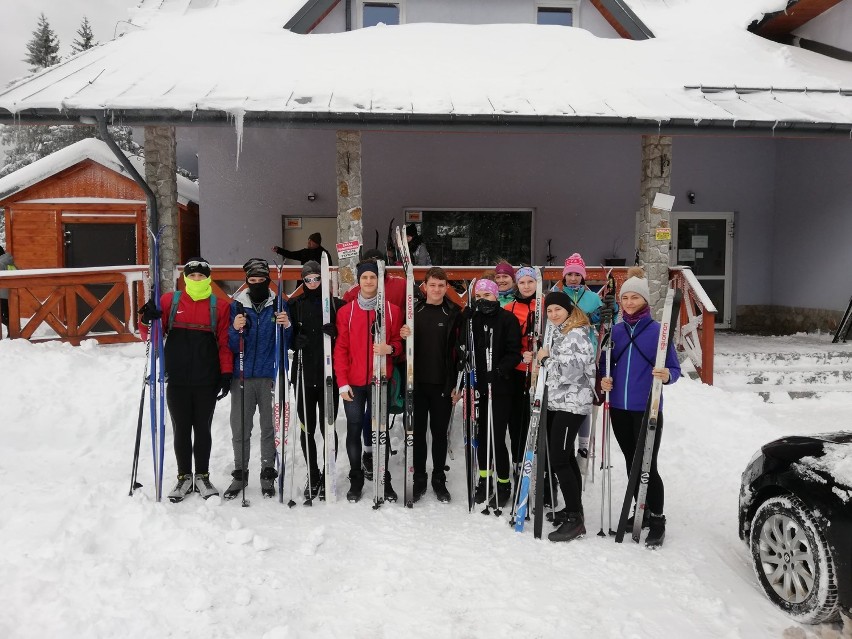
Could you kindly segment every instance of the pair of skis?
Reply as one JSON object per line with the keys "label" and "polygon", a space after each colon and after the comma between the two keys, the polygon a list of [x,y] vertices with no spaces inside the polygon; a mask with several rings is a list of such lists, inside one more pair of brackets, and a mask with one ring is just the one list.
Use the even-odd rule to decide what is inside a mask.
{"label": "pair of skis", "polygon": [[[279,503],[284,503],[284,487],[287,468],[287,449],[290,444],[291,418],[291,392],[289,374],[289,355],[284,326],[275,322],[275,354],[273,394],[273,415],[274,439],[276,450],[276,462],[278,466],[278,489]],[[283,265],[276,264],[277,273],[276,304],[276,316],[284,310],[283,281]],[[287,505],[291,508],[297,504],[292,498],[292,489]]]}
{"label": "pair of skis", "polygon": [[413,451],[414,439],[414,417],[413,408],[414,372],[414,270],[404,227],[397,226],[395,230],[395,235],[397,250],[405,272],[406,280],[405,323],[410,332],[405,341],[406,369],[406,383],[404,409],[404,421],[405,438],[404,461],[405,470],[404,483],[404,505],[409,508],[413,507],[414,499],[413,487],[414,471]]}
{"label": "pair of skis", "polygon": [[[646,501],[658,421],[663,382],[659,378],[654,378],[645,413],[641,426],[630,474],[615,538],[616,543],[622,543],[626,530],[630,507],[638,484],[638,489],[632,536],[633,541],[639,543],[642,526],[647,505]],[[679,290],[669,288],[666,295],[656,352],[654,368],[663,368],[675,328],[682,295]]]}

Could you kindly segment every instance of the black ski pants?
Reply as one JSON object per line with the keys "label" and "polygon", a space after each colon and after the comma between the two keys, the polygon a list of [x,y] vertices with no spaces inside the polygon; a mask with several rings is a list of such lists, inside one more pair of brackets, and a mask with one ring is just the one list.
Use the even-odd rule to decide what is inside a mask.
{"label": "black ski pants", "polygon": [[[625,457],[627,474],[629,478],[644,416],[643,411],[633,411],[611,408],[610,413],[613,433]],[[657,467],[657,462],[663,427],[663,414],[659,412],[651,465],[647,496],[647,506],[651,512],[660,515],[664,513],[664,486]],[[634,499],[638,494],[639,482],[634,491]],[[638,463],[641,463],[642,450],[640,450],[640,458]]]}
{"label": "black ski pants", "polygon": [[[315,435],[317,423],[317,412],[319,412],[319,426],[324,440],[325,436],[325,406],[324,387],[320,385],[304,385],[304,403],[303,400],[301,383],[296,388],[297,396],[297,412],[303,427],[300,432],[301,447],[306,460],[311,469],[311,478],[314,480],[318,478],[320,473]],[[336,420],[340,401],[338,392],[333,388],[334,416]],[[334,435],[334,449],[336,458],[338,447],[338,439],[336,429]],[[307,416],[304,410],[307,404]]]}
{"label": "black ski pants", "polygon": [[[496,469],[498,479],[509,480],[511,475],[509,454],[506,443],[506,437],[511,408],[512,396],[503,386],[495,389],[492,384],[492,401],[493,435],[491,439],[491,452],[492,458],[496,455]],[[488,439],[489,435],[488,420],[488,392],[487,385],[478,386],[479,395],[477,402],[477,458],[480,471],[493,467],[492,459],[488,458]]]}
{"label": "black ski pants", "polygon": [[195,473],[209,473],[209,461],[212,444],[211,430],[212,420],[216,404],[216,397],[219,389],[218,385],[188,386],[167,384],[166,398],[173,429],[174,449],[179,475],[193,473],[193,456],[195,463]]}
{"label": "black ski pants", "polygon": [[574,442],[580,428],[587,416],[563,411],[554,411],[548,410],[547,415],[548,443],[548,453],[550,457],[550,469],[557,479],[562,493],[565,504],[569,512],[583,512],[581,493],[582,489],[582,479],[581,474],[574,451]]}
{"label": "black ski pants", "polygon": [[527,375],[525,371],[514,369],[511,374],[510,379],[512,385],[511,392],[511,409],[509,424],[509,433],[511,444],[512,463],[520,464],[523,458],[530,419],[530,398],[527,383]]}
{"label": "black ski pants", "polygon": [[[346,442],[347,454],[350,465],[350,476],[353,471],[360,471],[361,465],[363,421],[365,412],[371,409],[373,388],[370,384],[366,386],[350,386],[353,397],[352,401],[343,400],[343,404],[347,422],[347,433]],[[385,467],[388,468],[388,464],[390,449],[389,437],[385,450]]]}
{"label": "black ski pants", "polygon": [[414,387],[414,432],[413,453],[414,473],[422,475],[426,473],[427,450],[427,429],[431,429],[432,441],[432,478],[445,479],[445,469],[448,446],[448,428],[452,410],[452,403],[450,395],[444,393],[444,384],[433,384],[417,383]]}

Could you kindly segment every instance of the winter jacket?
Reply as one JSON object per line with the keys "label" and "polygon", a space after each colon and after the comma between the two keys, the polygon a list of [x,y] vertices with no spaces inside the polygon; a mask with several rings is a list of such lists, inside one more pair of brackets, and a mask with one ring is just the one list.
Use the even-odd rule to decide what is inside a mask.
{"label": "winter jacket", "polygon": [[[385,274],[385,299],[396,306],[400,309],[405,308],[406,298],[406,279],[389,274]],[[356,300],[361,287],[357,285],[347,290],[343,297],[344,304]]]}
{"label": "winter jacket", "polygon": [[[297,363],[300,350],[304,369],[304,378],[306,386],[321,386],[324,382],[324,335],[322,331],[322,297],[320,289],[312,290],[305,288],[300,296],[290,299],[290,317],[293,329],[293,337],[291,343],[295,351],[294,359]],[[339,298],[331,297],[331,324],[335,326],[336,314],[344,304]],[[291,367],[292,373],[292,380],[295,384],[299,373],[297,365]],[[307,339],[307,345],[301,349],[297,346],[301,339],[301,334]],[[332,348],[337,340],[332,341]]]}
{"label": "winter jacket", "polygon": [[[534,296],[525,300],[517,298],[504,306],[505,309],[513,313],[519,323],[522,338],[521,347],[521,352],[532,351],[536,351],[532,346],[533,340],[530,334],[534,324],[536,301]],[[528,365],[522,361],[515,369],[526,372]]]}
{"label": "winter jacket", "polygon": [[[448,328],[446,342],[442,346],[444,353],[444,362],[447,375],[444,392],[448,394],[455,386],[457,379],[457,372],[461,370],[463,364],[462,355],[459,348],[460,340],[464,340],[463,323],[461,308],[446,298],[440,306],[446,315]],[[426,304],[425,300],[418,298],[415,303],[415,328],[417,324],[417,314],[423,310]],[[418,343],[415,330],[415,348]],[[417,373],[415,368],[415,383],[417,380]]]}
{"label": "winter jacket", "polygon": [[600,327],[600,310],[603,305],[601,298],[594,292],[586,286],[566,286],[560,282],[554,285],[551,290],[563,292],[569,296],[574,304],[580,308],[588,317],[591,325],[588,329],[589,335],[593,342],[596,350],[597,346],[597,334]]}
{"label": "winter jacket", "polygon": [[[232,354],[228,346],[229,304],[223,300],[216,300],[216,322],[215,335],[211,329],[211,302],[209,297],[195,302],[185,291],[180,294],[173,325],[169,323],[174,292],[162,294],[160,304],[163,314],[162,319],[166,338],[164,347],[165,369],[169,384],[193,386],[214,386],[220,383],[221,374],[231,374],[233,370]],[[143,324],[139,326],[142,338],[147,339],[148,327]]]}
{"label": "winter jacket", "polygon": [[[660,323],[646,316],[632,327],[624,321],[614,325],[612,333],[611,374],[613,379],[613,388],[610,394],[610,405],[615,408],[636,411],[645,411],[653,380],[652,370],[656,357],[657,341],[659,337]],[[676,382],[681,376],[681,371],[674,347],[670,343],[665,365],[671,373],[669,384]]]}
{"label": "winter jacket", "polygon": [[548,357],[545,361],[543,367],[547,372],[547,390],[548,394],[547,405],[549,410],[569,412],[576,414],[586,415],[591,412],[596,376],[596,370],[594,348],[585,327],[575,327],[563,333],[557,329],[552,331],[553,335]]}
{"label": "winter jacket", "polygon": [[[243,330],[245,378],[275,378],[275,321],[276,295],[271,292],[258,314],[250,298],[248,288],[237,294],[230,306],[230,319],[228,323],[228,344],[233,356],[233,370],[235,375],[239,375],[239,351],[240,333],[232,327],[234,319],[240,313],[238,305],[242,305],[248,322]],[[280,345],[283,355],[292,334],[292,326],[285,329],[284,344]],[[283,309],[287,310],[286,300]]]}
{"label": "winter jacket", "polygon": [[305,248],[295,251],[291,251],[284,249],[276,250],[276,253],[287,259],[301,262],[303,264],[309,261],[321,262],[322,253],[326,253],[330,265],[332,262],[331,255],[328,250],[321,246],[315,248]]}
{"label": "winter jacket", "polygon": [[[412,263],[416,266],[431,266],[432,264],[430,256],[425,246],[422,242],[418,242],[416,248],[412,251],[411,256]],[[408,244],[410,249],[414,243],[414,242]]]}
{"label": "winter jacket", "polygon": [[483,388],[487,375],[486,349],[489,344],[488,330],[493,328],[493,343],[492,364],[494,392],[510,392],[512,388],[511,373],[522,359],[521,350],[521,335],[519,325],[513,314],[501,307],[492,315],[485,315],[475,311],[465,327],[466,334],[472,322],[474,342],[475,369],[478,387]]}
{"label": "winter jacket", "polygon": [[[14,264],[13,257],[11,253],[4,252],[4,253],[0,255],[0,270],[16,270],[16,266]],[[9,288],[0,288],[0,299],[9,299]]]}
{"label": "winter jacket", "polygon": [[[339,387],[348,386],[365,386],[371,383],[373,374],[373,340],[372,331],[376,315],[375,311],[367,311],[360,309],[357,299],[341,307],[336,316],[337,339],[334,350],[333,366]],[[393,346],[395,355],[402,351],[402,343],[399,333],[402,322],[402,313],[399,307],[386,300],[385,304],[386,332],[386,343]],[[390,378],[392,374],[392,356],[388,355],[386,359],[386,374]]]}

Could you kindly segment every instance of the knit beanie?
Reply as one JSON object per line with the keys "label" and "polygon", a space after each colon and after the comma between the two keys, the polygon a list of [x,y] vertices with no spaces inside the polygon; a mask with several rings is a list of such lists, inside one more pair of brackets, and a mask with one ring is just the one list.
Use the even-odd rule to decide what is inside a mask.
{"label": "knit beanie", "polygon": [[555,304],[563,308],[570,313],[572,312],[574,305],[569,295],[561,291],[555,290],[550,292],[545,296],[544,305],[545,312],[548,306]]}
{"label": "knit beanie", "polygon": [[369,261],[365,261],[358,264],[356,268],[357,272],[358,279],[360,279],[361,275],[366,272],[371,272],[378,276],[378,266],[376,262]]}
{"label": "knit beanie", "polygon": [[586,275],[586,266],[583,259],[579,253],[575,253],[566,259],[563,271],[563,276],[564,276],[570,273],[576,273],[581,275],[581,277],[585,279]]}
{"label": "knit beanie", "polygon": [[620,286],[619,297],[623,296],[625,293],[632,292],[638,294],[644,298],[647,304],[650,296],[648,283],[643,269],[639,267],[631,267],[628,271],[628,279]]}
{"label": "knit beanie", "polygon": [[308,239],[311,241],[315,242],[316,244],[321,245],[322,243],[322,238],[320,233],[318,232],[317,232],[310,234]]}
{"label": "knit beanie", "polygon": [[494,270],[496,274],[501,274],[508,275],[514,279],[515,275],[515,271],[513,267],[509,264],[505,262],[501,262],[496,265]]}
{"label": "knit beanie", "polygon": [[187,276],[194,273],[200,273],[209,278],[212,273],[208,261],[201,257],[196,257],[188,260],[184,267],[184,275]]}
{"label": "knit beanie", "polygon": [[307,275],[314,274],[321,274],[321,268],[318,262],[312,260],[307,262],[302,266],[301,273],[301,277],[304,279]]}
{"label": "knit beanie", "polygon": [[269,266],[267,261],[261,258],[250,258],[243,266],[247,278],[250,277],[262,277],[266,278],[269,277]]}

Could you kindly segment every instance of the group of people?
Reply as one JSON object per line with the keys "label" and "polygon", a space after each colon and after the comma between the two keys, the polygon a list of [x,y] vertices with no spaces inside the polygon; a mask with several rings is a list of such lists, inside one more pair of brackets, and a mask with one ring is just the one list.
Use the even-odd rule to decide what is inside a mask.
{"label": "group of people", "polygon": [[[267,261],[255,257],[245,263],[246,286],[230,304],[216,304],[211,288],[209,263],[199,257],[184,265],[184,293],[164,293],[158,310],[151,301],[142,308],[142,326],[161,316],[166,334],[165,365],[168,378],[167,400],[173,426],[179,480],[168,498],[178,502],[194,489],[206,497],[219,494],[208,475],[214,405],[230,393],[234,472],[224,498],[234,498],[249,481],[249,444],[255,411],[260,413],[260,483],[264,496],[273,496],[278,473],[272,418],[276,324],[284,327],[285,343],[293,353],[290,369],[302,428],[301,444],[308,468],[305,498],[322,497],[324,480],[314,435],[317,424],[325,424],[323,338],[332,337],[336,419],[341,400],[346,421],[346,452],[349,463],[347,500],[359,501],[366,481],[384,480],[385,500],[397,501],[389,470],[382,479],[373,476],[371,424],[373,365],[382,361],[389,380],[404,363],[403,339],[414,334],[413,453],[413,500],[421,500],[430,485],[439,502],[451,502],[445,470],[453,406],[462,396],[458,381],[466,365],[474,368],[477,387],[478,476],[474,501],[503,508],[508,503],[517,484],[529,426],[531,372],[536,369],[547,372],[547,408],[548,474],[543,486],[545,501],[554,511],[560,491],[564,507],[553,514],[552,541],[569,541],[585,534],[582,498],[582,465],[587,464],[592,405],[603,400],[595,386],[610,393],[611,426],[630,470],[653,378],[672,384],[681,372],[672,348],[663,368],[654,368],[659,326],[651,317],[648,284],[641,269],[631,270],[618,295],[620,318],[612,329],[611,376],[602,376],[603,362],[599,360],[601,324],[611,321],[613,310],[585,283],[586,269],[582,257],[575,253],[566,260],[562,278],[543,298],[541,313],[551,328],[546,344],[534,340],[538,270],[502,262],[475,282],[469,306],[463,309],[448,298],[448,274],[438,265],[428,268],[415,300],[413,328],[404,325],[405,279],[385,273],[383,310],[378,308],[380,250],[366,251],[357,267],[357,284],[340,299],[332,297],[331,322],[322,322],[320,263],[310,258],[302,266],[303,293],[280,305],[275,301]],[[665,535],[664,488],[656,465],[663,422],[660,414],[649,481],[645,522],[654,535]],[[382,316],[386,337],[383,343],[373,338],[378,313]],[[431,482],[428,468],[427,432],[431,432]]]}

